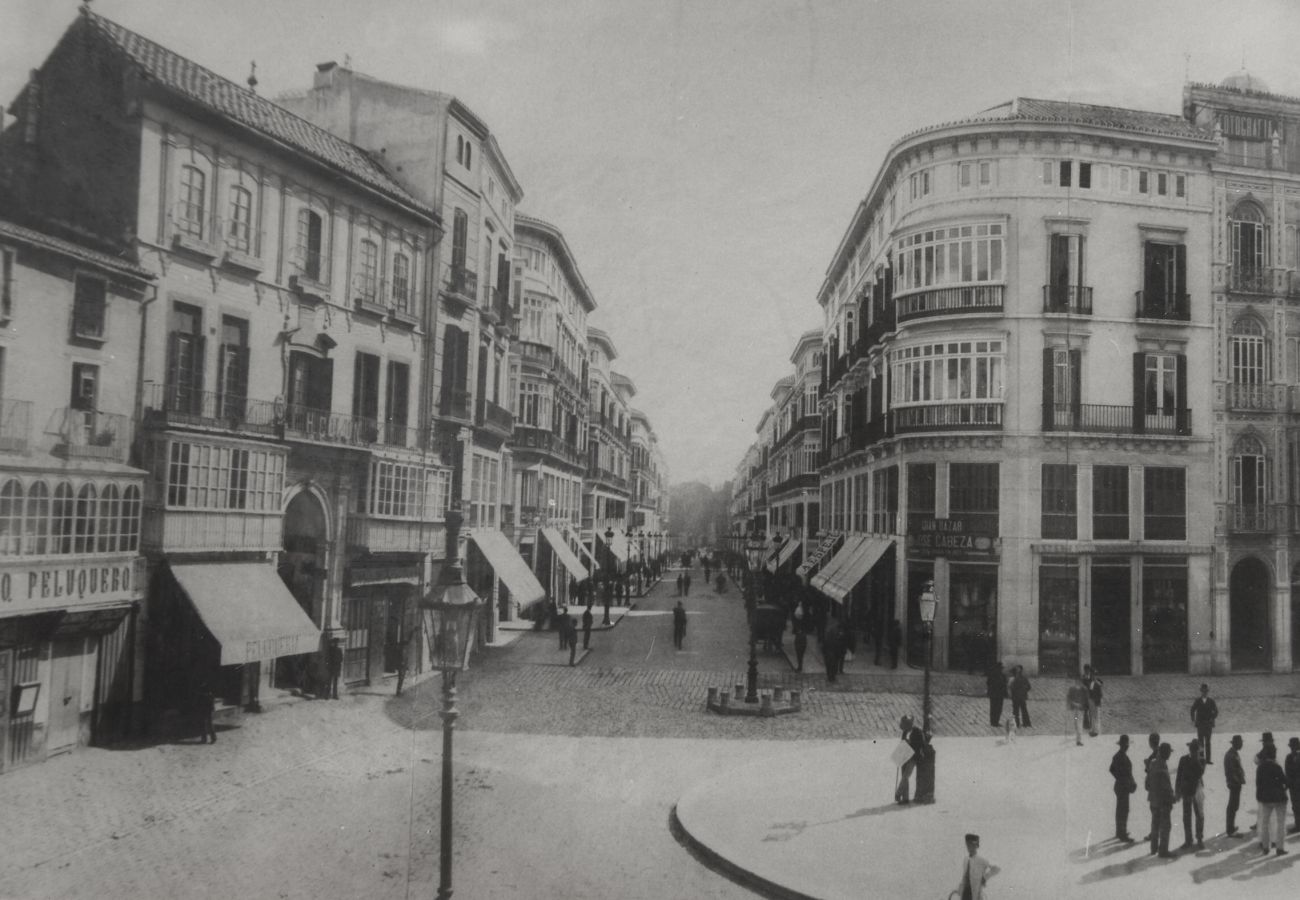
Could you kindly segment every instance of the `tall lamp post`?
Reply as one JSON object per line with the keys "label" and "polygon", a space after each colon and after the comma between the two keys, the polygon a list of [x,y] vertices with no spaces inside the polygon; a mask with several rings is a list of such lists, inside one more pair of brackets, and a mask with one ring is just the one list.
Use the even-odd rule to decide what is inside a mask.
{"label": "tall lamp post", "polygon": [[646,534],[643,528],[638,533],[639,556],[638,577],[638,594],[643,598],[645,594],[644,581],[647,562],[646,559]]}
{"label": "tall lamp post", "polygon": [[923,690],[923,731],[928,735],[931,731],[932,702],[931,697],[931,674],[933,650],[933,629],[937,606],[933,581],[927,581],[919,598],[919,608],[926,648]]}
{"label": "tall lamp post", "polygon": [[606,544],[606,561],[605,583],[603,589],[603,603],[604,615],[602,625],[607,626],[611,625],[609,613],[613,587],[614,569],[612,544],[614,533],[611,526],[604,533]]}
{"label": "tall lamp post", "polygon": [[467,667],[482,603],[465,581],[458,553],[459,532],[463,517],[457,505],[446,513],[447,555],[449,562],[442,570],[437,588],[420,601],[420,608],[427,611],[431,667],[441,671],[443,684],[441,717],[443,724],[440,835],[440,867],[437,900],[448,900],[452,895],[452,763],[454,723],[459,714],[455,706],[457,672]]}
{"label": "tall lamp post", "polygon": [[749,643],[750,652],[747,669],[746,692],[745,703],[757,703],[759,698],[757,693],[758,677],[756,651],[756,634],[757,618],[756,614],[757,570],[761,564],[763,545],[760,534],[756,531],[750,535],[746,548],[750,572],[744,589],[746,606],[749,613],[749,624],[750,628]]}

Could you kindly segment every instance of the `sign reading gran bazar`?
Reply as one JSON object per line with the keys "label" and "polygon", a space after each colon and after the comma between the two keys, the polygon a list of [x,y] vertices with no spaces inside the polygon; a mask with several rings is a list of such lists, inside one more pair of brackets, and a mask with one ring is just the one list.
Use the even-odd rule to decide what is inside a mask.
{"label": "sign reading gran bazar", "polygon": [[996,532],[979,530],[979,523],[953,517],[943,519],[930,517],[913,517],[909,523],[907,538],[907,551],[909,557],[939,557],[952,558],[975,557],[991,557],[997,554]]}

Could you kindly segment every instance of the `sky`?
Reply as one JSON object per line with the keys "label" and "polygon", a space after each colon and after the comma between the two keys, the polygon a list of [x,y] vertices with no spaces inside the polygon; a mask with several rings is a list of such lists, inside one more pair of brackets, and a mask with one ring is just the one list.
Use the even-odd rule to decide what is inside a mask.
{"label": "sky", "polygon": [[[1300,96],[1300,57],[1290,45],[1300,30],[1300,2],[1288,0],[898,0],[235,0],[94,0],[94,10],[242,84],[254,60],[263,96],[306,89],[317,63],[335,59],[378,78],[456,94],[488,124],[525,192],[521,210],[561,229],[599,306],[590,321],[611,335],[620,354],[614,366],[638,386],[634,402],[651,420],[674,483],[697,480],[717,487],[735,473],[778,379],[792,372],[789,357],[799,333],[822,325],[816,297],[838,241],[894,141],[915,128],[957,120],[1020,95],[1179,113],[1185,80],[1217,82],[1244,67],[1278,93]],[[77,14],[76,0],[0,0],[0,104],[8,105]]]}

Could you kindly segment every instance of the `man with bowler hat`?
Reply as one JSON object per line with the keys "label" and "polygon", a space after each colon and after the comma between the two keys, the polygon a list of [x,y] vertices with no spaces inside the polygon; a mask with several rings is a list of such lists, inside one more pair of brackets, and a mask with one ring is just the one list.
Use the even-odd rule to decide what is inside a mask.
{"label": "man with bowler hat", "polygon": [[1203,780],[1204,766],[1200,757],[1201,743],[1199,738],[1193,738],[1187,745],[1189,752],[1180,758],[1175,779],[1175,791],[1182,803],[1184,840],[1182,848],[1190,848],[1193,844],[1193,816],[1195,821],[1195,845],[1198,850],[1204,850],[1203,834],[1204,830],[1204,793]]}
{"label": "man with bowler hat", "polygon": [[1113,789],[1116,797],[1115,820],[1115,839],[1131,844],[1134,840],[1127,831],[1127,823],[1129,812],[1129,795],[1137,790],[1133,774],[1132,763],[1128,756],[1129,735],[1120,735],[1118,742],[1119,749],[1113,756],[1109,771],[1114,780]]}
{"label": "man with bowler hat", "polygon": [[1201,683],[1200,688],[1200,695],[1193,703],[1190,710],[1191,718],[1196,730],[1202,758],[1207,764],[1212,764],[1212,754],[1211,739],[1218,713],[1217,704],[1209,695],[1209,684]]}
{"label": "man with bowler hat", "polygon": [[1000,870],[978,854],[980,839],[977,834],[968,833],[964,837],[969,858],[964,861],[962,878],[955,893],[959,893],[962,900],[983,900],[985,886],[989,878],[995,875]]}
{"label": "man with bowler hat", "polygon": [[592,608],[589,603],[585,608],[582,617],[583,645],[583,650],[588,649],[593,620]]}
{"label": "man with bowler hat", "polygon": [[1151,815],[1150,854],[1169,859],[1174,856],[1169,850],[1169,842],[1171,829],[1171,813],[1175,795],[1168,768],[1168,761],[1172,754],[1172,747],[1167,743],[1161,743],[1156,752],[1155,757],[1148,765],[1146,777],[1146,787]]}
{"label": "man with bowler hat", "polygon": [[1223,762],[1225,781],[1229,796],[1226,811],[1226,819],[1225,832],[1226,836],[1242,838],[1246,836],[1236,828],[1235,820],[1240,804],[1241,791],[1245,783],[1245,776],[1239,752],[1243,744],[1242,736],[1238,734],[1232,736],[1229,749],[1225,754]]}

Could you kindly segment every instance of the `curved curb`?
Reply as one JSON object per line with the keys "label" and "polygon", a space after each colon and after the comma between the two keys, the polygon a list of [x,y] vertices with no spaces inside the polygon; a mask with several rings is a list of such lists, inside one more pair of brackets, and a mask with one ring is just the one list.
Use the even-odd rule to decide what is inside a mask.
{"label": "curved curb", "polygon": [[708,868],[728,878],[739,885],[773,900],[820,900],[812,896],[771,881],[748,870],[713,850],[690,833],[677,814],[677,805],[675,802],[670,810],[669,821],[670,834],[694,857]]}

